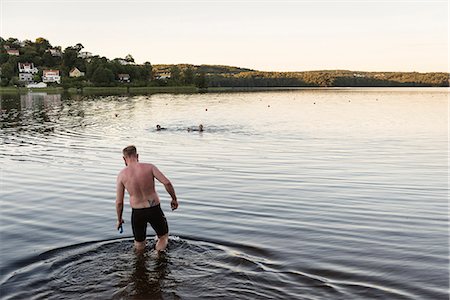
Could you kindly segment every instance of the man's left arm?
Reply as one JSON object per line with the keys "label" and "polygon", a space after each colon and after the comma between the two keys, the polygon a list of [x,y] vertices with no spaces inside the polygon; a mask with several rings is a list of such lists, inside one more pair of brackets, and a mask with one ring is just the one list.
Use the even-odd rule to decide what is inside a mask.
{"label": "man's left arm", "polygon": [[116,208],[117,218],[116,229],[118,230],[124,221],[123,221],[122,217],[123,213],[124,201],[124,194],[125,188],[121,180],[120,175],[119,175],[117,179],[116,186]]}
{"label": "man's left arm", "polygon": [[155,166],[153,166],[153,173],[155,178],[164,185],[166,190],[172,198],[171,205],[172,210],[174,210],[178,208],[178,203],[174,188],[169,179]]}

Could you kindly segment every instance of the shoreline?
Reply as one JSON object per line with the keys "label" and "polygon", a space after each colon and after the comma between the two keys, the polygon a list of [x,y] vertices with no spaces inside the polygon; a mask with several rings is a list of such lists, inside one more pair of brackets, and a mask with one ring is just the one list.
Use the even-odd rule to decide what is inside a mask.
{"label": "shoreline", "polygon": [[112,87],[86,87],[81,90],[74,88],[64,89],[60,87],[32,88],[20,87],[0,87],[0,94],[17,94],[38,93],[40,92],[45,93],[50,93],[54,94],[58,93],[79,94],[85,94],[89,95],[96,94],[105,94],[109,95],[122,94],[131,94],[166,93],[197,93],[199,89],[194,86],[181,86],[159,87],[133,87],[116,86]]}
{"label": "shoreline", "polygon": [[60,87],[32,88],[20,87],[0,87],[0,94],[17,94],[38,93],[63,94],[61,93],[88,95],[119,95],[128,94],[132,95],[164,93],[181,94],[212,93],[252,92],[275,91],[316,90],[328,91],[351,90],[383,90],[381,89],[398,90],[418,89],[425,90],[446,90],[450,91],[449,87],[382,87],[378,86],[358,87],[210,87],[206,90],[202,90],[194,86],[144,87],[116,87],[86,87],[81,90],[74,88],[64,89]]}

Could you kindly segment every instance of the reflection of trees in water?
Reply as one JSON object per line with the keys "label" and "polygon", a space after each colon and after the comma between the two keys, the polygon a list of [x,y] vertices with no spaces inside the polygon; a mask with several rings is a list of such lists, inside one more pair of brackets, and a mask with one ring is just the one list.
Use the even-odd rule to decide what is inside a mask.
{"label": "reflection of trees in water", "polygon": [[34,93],[29,93],[27,94],[20,95],[21,105],[22,110],[27,109],[31,109],[43,111],[55,106],[61,106],[61,94]]}
{"label": "reflection of trees in water", "polygon": [[50,115],[54,114],[54,109],[60,107],[62,102],[60,94],[34,93],[27,93],[29,94],[15,95],[3,95],[0,99],[2,112],[1,119],[1,128],[19,128],[19,130],[28,130],[42,133],[54,131],[54,124]]}
{"label": "reflection of trees in water", "polygon": [[91,125],[98,126],[100,122],[106,121],[106,125],[110,126],[114,123],[110,118],[117,118],[118,117],[133,120],[135,112],[140,108],[134,98],[113,96],[103,97],[96,96],[92,97],[75,94],[57,94],[37,93],[36,92],[21,95],[17,94],[5,95],[0,95],[0,129],[9,129],[4,133],[14,135],[20,132],[40,133],[44,135],[58,131],[65,133],[79,130]]}
{"label": "reflection of trees in water", "polygon": [[1,94],[0,92],[0,109],[2,113],[2,114],[7,112],[11,110],[19,110],[21,109],[20,102],[20,95],[18,94]]}
{"label": "reflection of trees in water", "polygon": [[74,127],[80,126],[81,122],[80,118],[84,119],[84,111],[82,105],[71,105],[71,100],[63,104],[64,95],[58,94],[36,93],[29,93],[27,94],[0,95],[0,105],[1,112],[0,119],[1,123],[0,125],[2,129],[7,128],[16,128],[16,131],[30,131],[44,134],[54,132],[57,124],[62,116],[66,115],[70,117],[68,124],[73,123]]}

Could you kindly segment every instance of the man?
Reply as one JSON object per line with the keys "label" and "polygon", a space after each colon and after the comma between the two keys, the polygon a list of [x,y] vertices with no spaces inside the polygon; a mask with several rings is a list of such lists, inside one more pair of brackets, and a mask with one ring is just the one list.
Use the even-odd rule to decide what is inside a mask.
{"label": "man", "polygon": [[168,224],[160,205],[159,197],[155,189],[155,178],[164,185],[166,190],[172,198],[171,205],[172,210],[178,209],[178,204],[174,189],[171,183],[157,167],[151,164],[143,163],[139,162],[137,151],[135,146],[129,146],[123,149],[123,157],[126,167],[118,174],[116,188],[116,194],[117,230],[121,227],[124,222],[122,218],[124,202],[124,194],[125,188],[128,192],[130,197],[130,203],[132,210],[131,222],[135,240],[134,244],[137,251],[144,251],[146,243],[146,235],[147,221],[152,227],[158,236],[158,240],[155,246],[156,251],[164,251],[168,242]]}

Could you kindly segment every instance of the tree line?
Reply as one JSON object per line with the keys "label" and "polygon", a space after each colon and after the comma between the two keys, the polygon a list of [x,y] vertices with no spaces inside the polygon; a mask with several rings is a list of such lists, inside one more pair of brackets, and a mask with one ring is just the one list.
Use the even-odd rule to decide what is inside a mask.
{"label": "tree line", "polygon": [[[87,86],[101,86],[105,87],[125,85],[130,86],[165,86],[192,85],[196,84],[200,87],[206,87],[205,74],[195,74],[193,68],[180,68],[174,65],[168,72],[174,74],[170,78],[158,79],[150,62],[142,64],[136,64],[133,57],[129,54],[124,58],[116,58],[111,60],[103,56],[96,55],[92,56],[83,56],[81,52],[84,47],[81,43],[63,49],[59,46],[53,46],[46,38],[37,38],[34,42],[30,40],[20,41],[15,38],[4,39],[0,36],[0,52],[1,86],[17,86],[24,85],[19,79],[19,72],[18,63],[32,63],[40,71],[34,75],[34,81],[41,81],[44,69],[52,69],[59,70],[61,78],[61,85],[65,88],[73,87],[80,88]],[[80,77],[70,77],[69,73],[74,67],[85,74]],[[120,82],[118,74],[129,74],[130,82]],[[8,54],[8,49],[15,49],[20,51],[18,56]],[[57,54],[51,53],[50,49],[54,50]]]}
{"label": "tree line", "polygon": [[[344,70],[292,72],[263,72],[246,68],[218,65],[198,65],[184,64],[152,65],[149,61],[142,64],[136,64],[132,55],[128,55],[124,58],[109,59],[98,55],[87,57],[81,56],[84,46],[80,43],[63,49],[59,46],[52,46],[46,38],[37,38],[34,42],[30,40],[20,41],[15,38],[4,39],[0,37],[0,82],[1,86],[9,86],[20,85],[18,74],[18,63],[32,63],[39,69],[39,73],[35,75],[35,81],[40,81],[43,69],[56,69],[60,71],[62,87],[107,86],[127,85],[132,86],[166,86],[195,85],[200,88],[215,87],[378,87],[449,87],[449,73],[389,72],[365,72]],[[71,78],[68,73],[75,67],[86,74],[81,77]],[[119,81],[119,74],[129,74],[131,81],[126,83]],[[7,54],[7,48],[14,48],[19,50],[19,56]],[[59,51],[60,55],[53,55],[48,49]]]}
{"label": "tree line", "polygon": [[252,71],[236,74],[211,74],[208,78],[209,86],[216,87],[318,87],[449,87],[449,73],[429,73],[407,72],[363,72],[341,71],[320,71],[298,72],[267,72]]}

